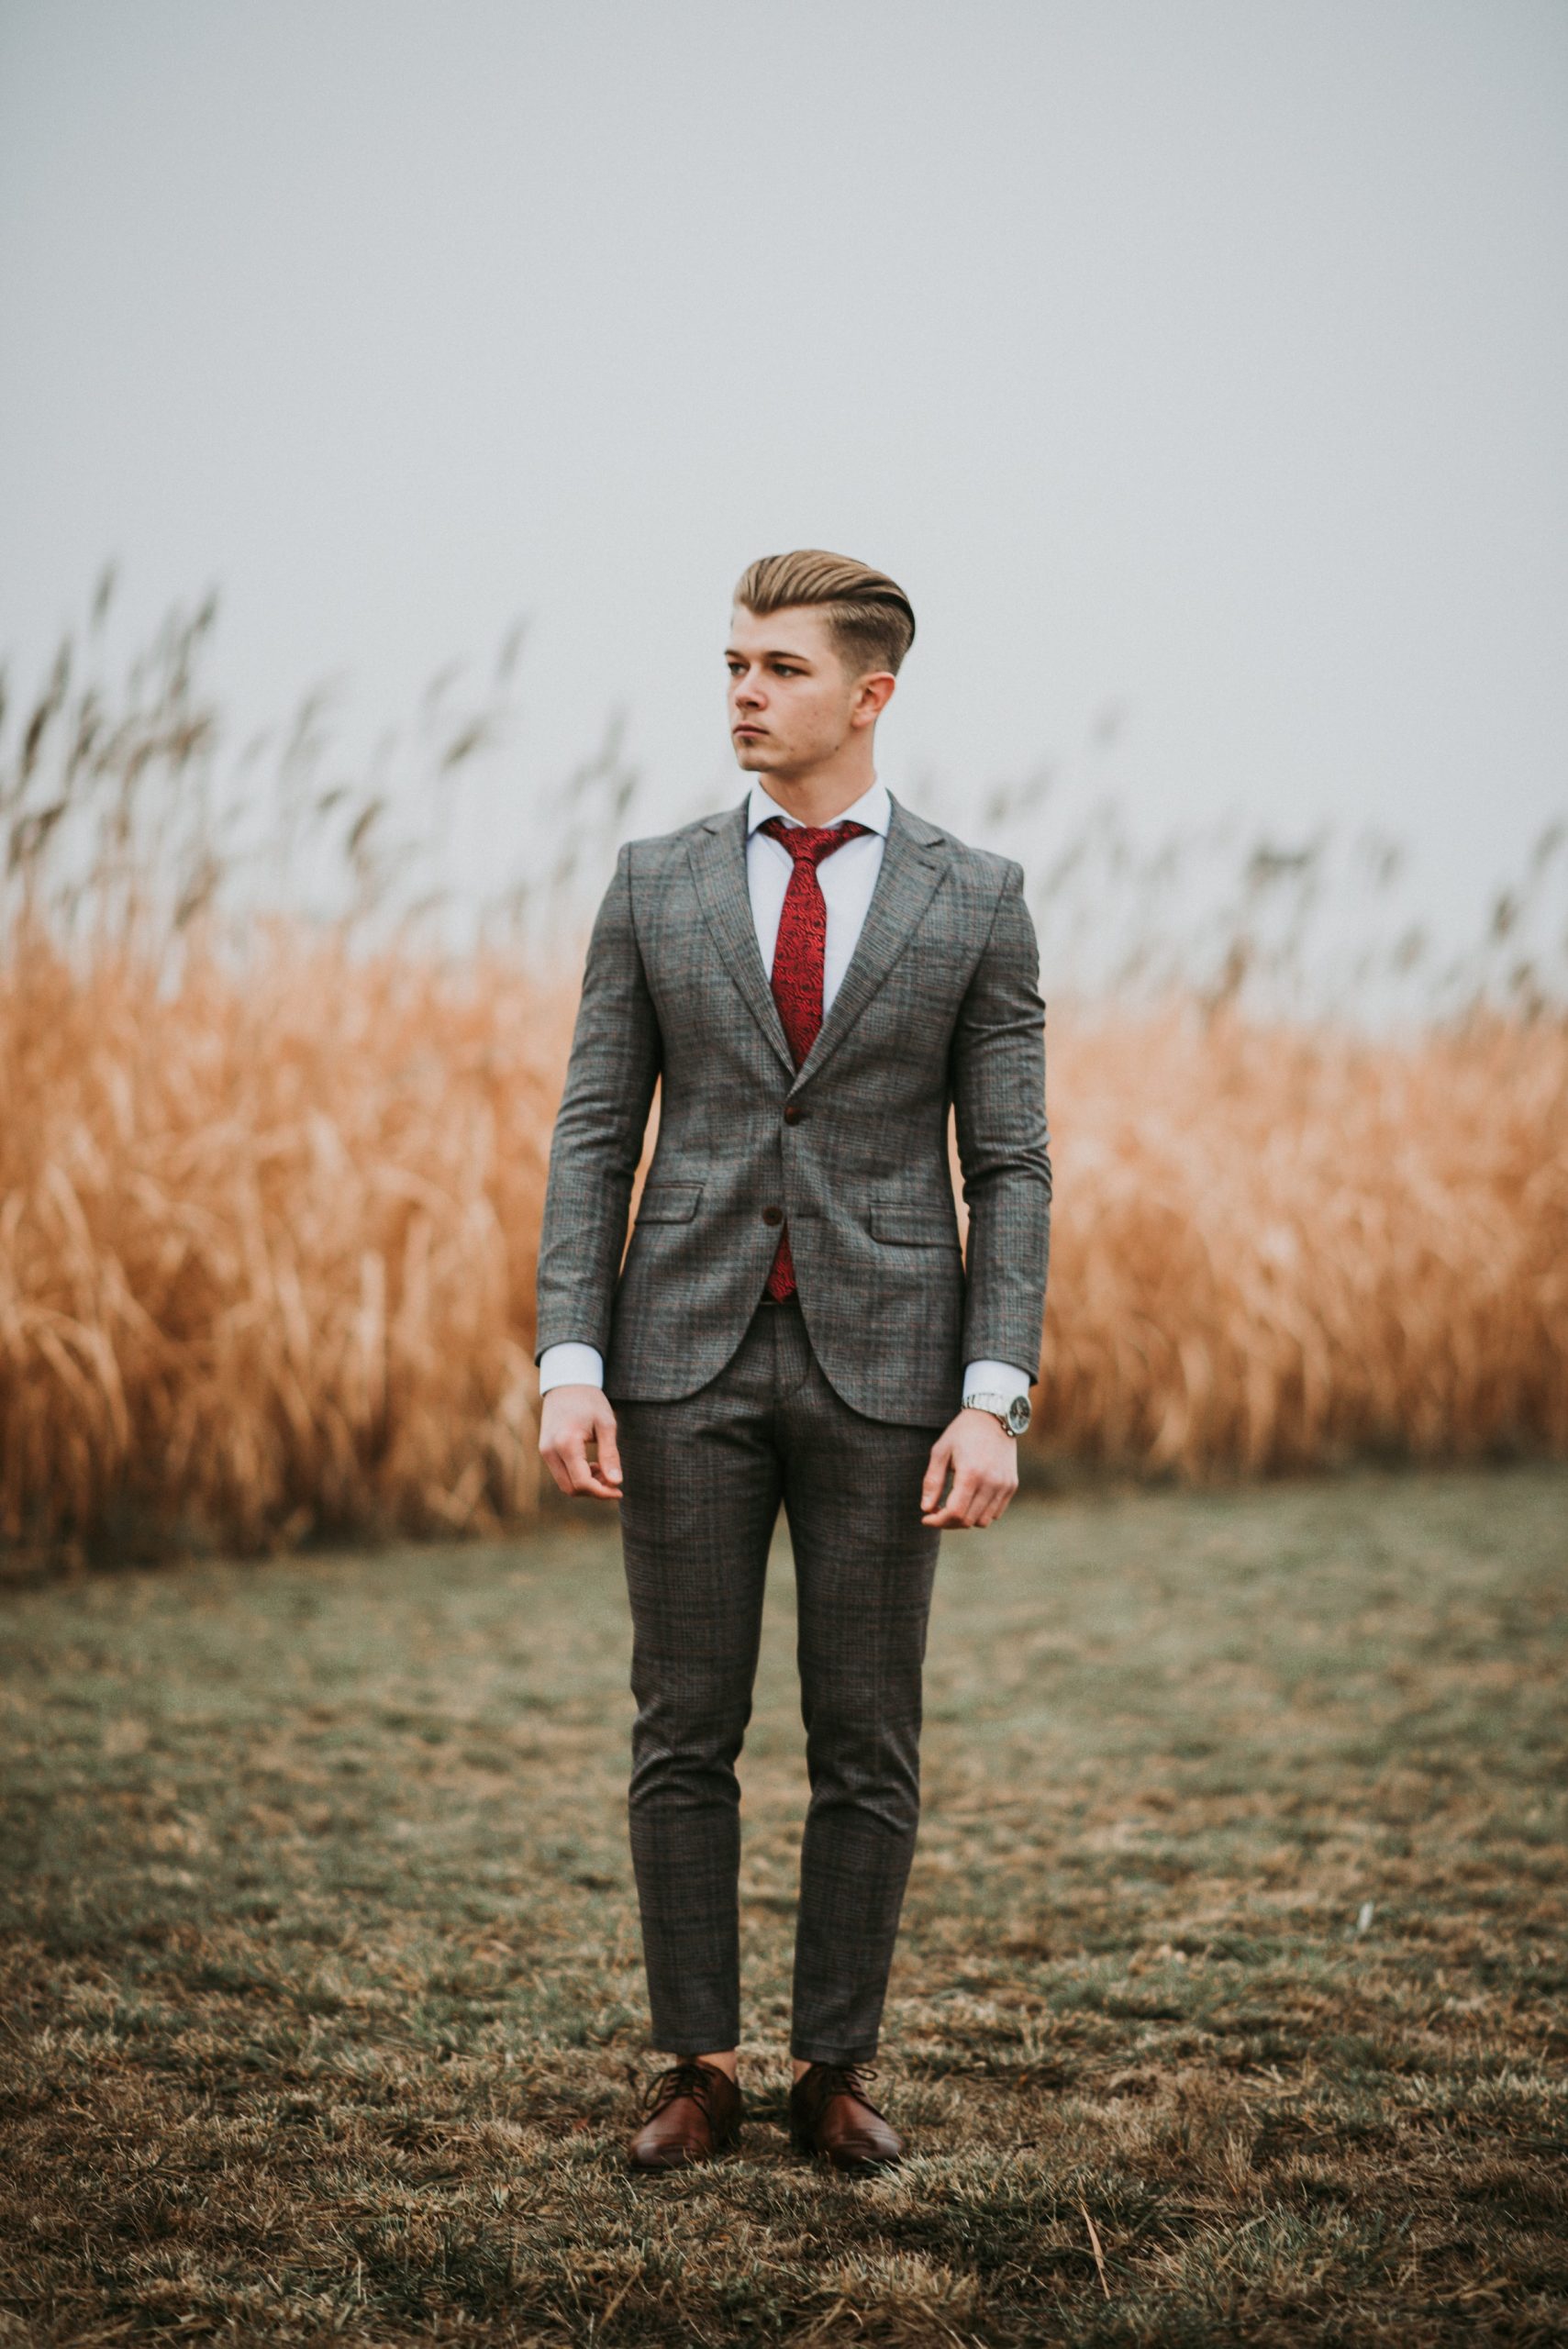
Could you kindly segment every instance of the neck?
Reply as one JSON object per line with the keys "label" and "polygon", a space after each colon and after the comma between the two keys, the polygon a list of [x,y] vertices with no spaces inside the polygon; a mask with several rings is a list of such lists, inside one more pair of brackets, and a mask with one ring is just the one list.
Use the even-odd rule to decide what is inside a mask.
{"label": "neck", "polygon": [[869,744],[854,746],[860,754],[851,758],[840,753],[821,764],[791,773],[762,774],[756,778],[785,811],[806,825],[817,827],[829,824],[865,794],[876,781]]}

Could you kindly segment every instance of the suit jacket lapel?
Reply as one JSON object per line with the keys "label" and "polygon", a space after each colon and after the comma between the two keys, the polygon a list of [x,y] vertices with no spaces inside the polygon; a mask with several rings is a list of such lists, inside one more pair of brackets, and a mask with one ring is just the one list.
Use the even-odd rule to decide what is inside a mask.
{"label": "suit jacket lapel", "polygon": [[910,941],[946,867],[944,836],[892,801],[892,817],[874,891],[853,954],[812,1048],[797,1073],[757,944],[746,873],[746,803],[707,818],[690,839],[691,862],[699,901],[721,954],[763,1033],[795,1079],[795,1091],[818,1073],[876,993]]}
{"label": "suit jacket lapel", "polygon": [[817,1036],[796,1075],[795,1091],[817,1074],[881,987],[914,936],[945,869],[946,851],[942,834],[907,813],[896,799],[892,799],[892,817],[875,887],[856,947]]}
{"label": "suit jacket lapel", "polygon": [[698,898],[721,954],[763,1033],[793,1076],[795,1063],[759,951],[750,900],[746,866],[747,806],[743,800],[739,807],[706,819],[703,827],[690,837],[690,855]]}

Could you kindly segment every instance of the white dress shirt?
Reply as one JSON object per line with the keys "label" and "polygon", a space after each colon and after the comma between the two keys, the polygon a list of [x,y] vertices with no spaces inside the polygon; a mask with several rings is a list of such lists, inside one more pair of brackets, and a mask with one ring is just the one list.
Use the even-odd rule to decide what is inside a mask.
{"label": "white dress shirt", "polygon": [[[816,868],[827,911],[823,986],[824,1017],[835,996],[857,945],[880,871],[892,808],[886,786],[878,782],[832,820],[862,824],[868,830],[827,855]],[[770,817],[797,827],[801,821],[773,801],[759,779],[752,781],[747,801],[747,880],[752,919],[764,971],[771,974],[784,901],[795,863],[787,848],[758,829]],[[581,1341],[563,1341],[546,1348],[539,1364],[539,1392],[562,1384],[603,1385],[603,1359],[597,1349]],[[1030,1380],[1027,1373],[1003,1362],[984,1360],[967,1364],[962,1392],[998,1394],[1008,1399],[1028,1395]]]}

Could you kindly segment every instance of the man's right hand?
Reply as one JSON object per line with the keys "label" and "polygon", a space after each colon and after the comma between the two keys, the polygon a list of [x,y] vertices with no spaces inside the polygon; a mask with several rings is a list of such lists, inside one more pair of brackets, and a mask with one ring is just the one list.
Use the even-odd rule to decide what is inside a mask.
{"label": "man's right hand", "polygon": [[[541,1401],[539,1448],[560,1490],[566,1494],[618,1500],[621,1497],[621,1471],[617,1442],[617,1422],[604,1390],[583,1384],[567,1384],[549,1388]],[[596,1461],[589,1457],[590,1444],[596,1449]]]}

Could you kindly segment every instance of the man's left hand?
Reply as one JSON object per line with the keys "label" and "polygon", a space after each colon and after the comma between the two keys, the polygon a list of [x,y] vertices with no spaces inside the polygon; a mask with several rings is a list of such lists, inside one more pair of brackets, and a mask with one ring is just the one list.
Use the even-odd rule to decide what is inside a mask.
{"label": "man's left hand", "polygon": [[[922,1522],[931,1528],[984,1528],[1004,1512],[1018,1486],[1018,1444],[989,1410],[962,1408],[933,1446],[921,1493]],[[945,1504],[940,1499],[951,1470],[952,1481]]]}

